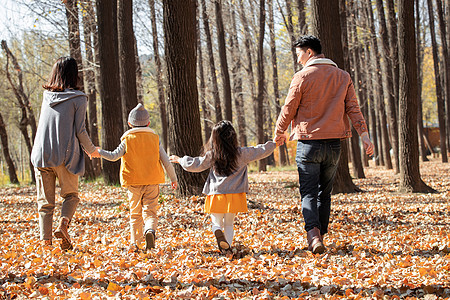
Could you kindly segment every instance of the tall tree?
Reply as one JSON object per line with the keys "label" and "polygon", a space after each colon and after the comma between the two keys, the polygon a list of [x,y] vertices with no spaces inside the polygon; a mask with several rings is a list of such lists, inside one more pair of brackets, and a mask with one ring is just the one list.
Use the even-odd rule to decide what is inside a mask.
{"label": "tall tree", "polygon": [[6,125],[3,118],[2,114],[0,112],[0,138],[4,157],[7,164],[10,183],[15,184],[19,184],[19,181],[17,175],[15,166],[12,159],[9,151],[8,136],[6,129]]}
{"label": "tall tree", "polygon": [[385,89],[384,93],[387,105],[387,116],[389,127],[390,140],[393,152],[394,162],[393,166],[396,173],[399,173],[398,152],[398,126],[395,99],[395,95],[393,81],[393,71],[392,60],[390,56],[391,52],[384,8],[383,4],[383,0],[376,0],[376,5],[378,14],[379,28],[381,39],[381,46],[383,58],[382,63],[383,75],[383,81]]}
{"label": "tall tree", "polygon": [[122,103],[122,108],[124,131],[128,128],[127,121],[129,112],[137,105],[138,101],[137,96],[135,48],[134,49],[135,41],[134,41],[132,0],[117,0],[117,23],[118,43],[120,86],[120,92]]}
{"label": "tall tree", "polygon": [[[99,145],[97,110],[97,105],[96,74],[95,76],[96,65],[94,51],[93,39],[97,36],[94,11],[91,0],[84,0],[80,3],[85,12],[82,19],[85,49],[85,54],[86,58],[83,62],[84,66],[84,86],[88,101],[88,120],[87,124],[89,127],[89,134],[94,145]],[[98,158],[91,161],[94,176],[99,176],[101,172],[101,162]]]}
{"label": "tall tree", "polygon": [[[322,42],[322,46],[328,57],[334,61],[339,66],[344,66],[344,61],[341,37],[341,31],[339,11],[339,4],[338,0],[311,0],[312,15],[312,30],[313,34],[319,37]],[[346,193],[360,191],[360,190],[353,182],[349,172],[348,163],[347,143],[344,140],[341,144],[341,154],[333,188],[333,193]]]}
{"label": "tall tree", "polygon": [[446,132],[445,111],[443,92],[441,84],[441,74],[439,66],[439,62],[438,47],[436,39],[435,27],[434,20],[433,7],[432,0],[427,0],[429,20],[430,31],[431,35],[432,48],[434,67],[435,79],[435,83],[437,102],[438,121],[439,125],[440,139],[440,144],[441,156],[442,162],[448,162],[446,141],[447,137]]}
{"label": "tall tree", "polygon": [[[79,73],[79,83],[82,87],[81,90],[85,93],[84,78],[84,74],[83,61],[81,51],[80,28],[78,12],[78,0],[68,0],[64,2],[66,11],[66,16],[68,24],[68,36],[70,56],[74,58],[77,62]],[[85,172],[84,176],[89,179],[92,179],[96,177],[92,163],[91,159],[88,159],[88,155],[84,152],[85,160]],[[88,134],[90,128],[87,126]]]}
{"label": "tall tree", "polygon": [[[444,18],[444,13],[442,5],[442,0],[436,0],[437,9],[439,24],[441,42],[442,46],[443,60],[444,67],[443,69],[445,81],[444,79],[444,88],[446,97],[444,98],[444,102],[443,107],[444,106],[447,113],[446,116],[444,114],[444,118],[448,122],[446,123],[447,127],[446,131],[447,137],[447,151],[450,146],[450,111],[449,113],[450,105],[450,59],[448,51],[447,32],[446,26]],[[447,6],[447,11],[449,8]]]}
{"label": "tall tree", "polygon": [[371,2],[371,0],[367,0],[366,4],[369,27],[371,37],[370,42],[371,58],[371,62],[374,64],[376,72],[373,78],[375,80],[373,84],[376,89],[375,93],[376,95],[376,100],[375,100],[377,108],[376,112],[378,116],[379,120],[378,124],[380,129],[381,137],[380,141],[379,146],[381,146],[380,150],[384,163],[385,167],[388,169],[392,169],[393,167],[390,154],[390,144],[388,131],[387,126],[387,122],[384,99],[385,95],[383,89],[382,82],[383,82],[380,63],[378,56],[379,51],[378,42],[376,35],[373,12],[373,8]]}
{"label": "tall tree", "polygon": [[[265,24],[265,0],[260,0],[259,5],[259,29],[258,42],[257,63],[258,85],[257,108],[255,111],[256,115],[255,117],[257,129],[257,137],[258,143],[265,143],[264,128],[264,106],[265,84],[264,61],[264,46]],[[267,162],[266,158],[258,161],[258,167],[259,171],[266,171]]]}
{"label": "tall tree", "polygon": [[410,7],[410,1],[406,0],[398,0],[398,15],[399,27],[398,36],[400,76],[399,87],[399,148],[400,170],[400,177],[399,192],[430,192],[434,190],[427,186],[422,180],[420,175],[417,139],[417,101],[418,97],[417,88],[417,80],[416,45],[414,23],[414,11]]}
{"label": "tall tree", "polygon": [[[123,121],[120,86],[118,46],[117,17],[117,0],[96,0],[97,13],[99,53],[100,71],[99,90],[102,107],[102,148],[110,150],[115,149],[123,132]],[[103,172],[106,184],[119,184],[119,170],[120,164],[103,160]]]}
{"label": "tall tree", "polygon": [[415,0],[415,10],[416,16],[415,20],[416,40],[416,51],[417,63],[418,85],[418,113],[417,115],[418,131],[419,153],[423,161],[428,161],[424,137],[423,115],[422,104],[422,84],[423,86],[422,77],[422,69],[421,67],[423,59],[423,50],[421,45],[420,24],[420,17],[419,0]]}
{"label": "tall tree", "polygon": [[[342,32],[342,39],[344,59],[344,68],[352,77],[357,84],[356,70],[354,72],[351,66],[351,61],[352,55],[350,55],[349,46],[349,41],[352,36],[352,29],[348,30],[347,21],[348,17],[345,0],[339,0],[339,7],[340,21]],[[352,136],[350,139],[350,155],[352,163],[352,166],[354,177],[359,178],[364,178],[364,172],[362,164],[360,147],[359,146],[359,136],[353,126],[352,129]],[[355,89],[358,90],[356,86],[355,84]],[[359,99],[360,94],[358,94]]]}
{"label": "tall tree", "polygon": [[[398,31],[397,24],[398,22],[395,11],[394,0],[386,0],[387,8],[387,18],[388,22],[387,23],[389,35],[390,51],[391,49],[390,57],[392,62],[393,74],[394,99],[399,99],[399,70],[398,37],[397,33]],[[396,106],[396,112],[398,118],[398,104],[399,103],[395,102]]]}
{"label": "tall tree", "polygon": [[[281,111],[281,106],[282,106],[280,97],[278,81],[278,66],[276,50],[276,43],[274,23],[273,4],[273,0],[269,0],[268,3],[268,14],[269,12],[268,21],[271,53],[272,73],[273,88],[274,96],[274,100],[276,108],[276,114],[279,115]],[[287,147],[284,143],[279,149],[279,159],[281,165],[287,165]]]}
{"label": "tall tree", "polygon": [[217,31],[220,62],[223,86],[223,90],[225,109],[225,119],[232,121],[232,106],[231,87],[226,50],[225,35],[222,12],[222,0],[215,0],[215,10]]}
{"label": "tall tree", "polygon": [[151,15],[151,21],[152,31],[153,45],[154,57],[156,68],[156,77],[158,93],[159,108],[161,121],[162,135],[162,143],[165,150],[169,149],[168,148],[168,124],[166,108],[166,104],[163,79],[163,73],[161,59],[159,53],[158,31],[157,30],[155,2],[155,0],[149,0],[149,3]]}
{"label": "tall tree", "polygon": [[247,136],[246,132],[247,128],[245,115],[245,111],[243,93],[243,79],[242,81],[243,74],[241,58],[241,53],[239,44],[237,26],[236,17],[236,13],[234,9],[230,9],[231,21],[231,38],[230,45],[232,49],[233,64],[232,69],[233,86],[233,90],[235,102],[235,107],[237,115],[237,119],[239,136],[239,141],[241,146],[247,146]]}
{"label": "tall tree", "polygon": [[251,46],[253,42],[252,42],[250,34],[250,30],[247,19],[244,6],[243,0],[239,0],[239,12],[242,25],[243,29],[244,38],[244,42],[246,57],[247,59],[245,69],[247,73],[248,81],[248,85],[250,88],[251,97],[251,101],[253,105],[256,112],[255,104],[256,102],[256,97],[255,86],[256,86],[254,73],[253,70],[253,63]]}
{"label": "tall tree", "polygon": [[292,10],[291,0],[285,0],[286,12],[286,16],[284,16],[283,10],[281,6],[279,4],[279,7],[280,11],[283,16],[283,20],[287,29],[291,43],[291,53],[293,61],[293,68],[295,73],[299,68],[299,64],[297,62],[297,56],[295,50],[293,46],[295,42],[295,35],[293,23]]}
{"label": "tall tree", "polygon": [[209,25],[209,18],[207,13],[206,0],[201,0],[202,12],[202,19],[206,38],[208,54],[211,80],[213,85],[212,90],[214,100],[215,108],[215,114],[216,122],[220,122],[223,118],[222,111],[221,102],[219,94],[219,90],[217,80],[215,64],[213,51],[212,38]]}
{"label": "tall tree", "polygon": [[304,35],[307,34],[308,28],[307,29],[306,19],[305,0],[297,0],[298,16],[298,26],[300,34],[300,35]]}
{"label": "tall tree", "polygon": [[[25,92],[23,84],[23,74],[22,69],[16,57],[10,50],[5,40],[1,40],[1,46],[6,55],[6,64],[5,66],[6,76],[15,96],[21,112],[21,118],[19,122],[19,129],[24,139],[29,155],[31,155],[32,148],[32,144],[35,138],[37,125],[36,124],[34,113],[27,94]],[[31,164],[31,160],[28,159],[31,176],[31,181],[35,184],[35,174],[33,165]],[[17,83],[13,78],[13,76],[10,71],[10,60],[12,63],[12,68],[15,72],[17,77]],[[30,126],[32,135],[30,139],[28,127]]]}
{"label": "tall tree", "polygon": [[[169,138],[172,153],[184,154],[195,156],[200,153],[202,145],[201,129],[196,78],[196,4],[195,0],[173,0],[163,2],[165,43],[168,81],[168,110],[170,131]],[[201,194],[206,173],[197,173],[183,172],[179,166],[176,168],[181,195]]]}

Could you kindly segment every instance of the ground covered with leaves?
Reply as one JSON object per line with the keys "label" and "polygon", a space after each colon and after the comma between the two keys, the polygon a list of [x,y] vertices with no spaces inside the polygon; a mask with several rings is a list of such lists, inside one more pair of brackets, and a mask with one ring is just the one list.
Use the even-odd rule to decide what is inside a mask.
{"label": "ground covered with leaves", "polygon": [[[366,192],[346,195],[333,195],[330,231],[325,237],[326,253],[316,256],[306,250],[306,237],[300,204],[296,171],[257,173],[250,174],[249,212],[237,216],[235,223],[235,238],[232,251],[224,255],[219,253],[210,226],[209,216],[203,213],[204,197],[176,198],[166,186],[162,187],[160,217],[157,234],[157,248],[147,253],[129,251],[128,209],[124,190],[119,187],[110,187],[99,184],[81,184],[81,203],[71,224],[70,231],[76,246],[73,250],[62,252],[58,246],[42,247],[38,239],[38,228],[34,187],[8,188],[0,189],[0,234],[1,238],[0,299],[28,298],[55,299],[280,299],[305,298],[393,299],[416,298],[437,299],[450,297],[450,166],[434,159],[430,162],[420,164],[422,176],[426,183],[441,192],[437,194],[400,194],[396,192],[399,179],[393,172],[374,166],[365,169],[367,178],[353,181]],[[58,219],[61,200],[57,202],[54,227]]]}

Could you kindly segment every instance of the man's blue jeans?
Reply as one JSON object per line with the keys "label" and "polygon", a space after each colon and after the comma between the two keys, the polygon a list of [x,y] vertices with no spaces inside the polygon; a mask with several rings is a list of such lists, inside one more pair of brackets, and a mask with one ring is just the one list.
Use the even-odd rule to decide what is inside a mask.
{"label": "man's blue jeans", "polygon": [[299,140],[297,146],[296,160],[298,169],[299,177],[300,191],[302,203],[302,211],[305,223],[305,230],[308,231],[316,227],[320,230],[321,235],[327,233],[330,215],[331,199],[331,194],[333,183],[337,168],[341,150],[340,139],[328,139],[326,140]]}

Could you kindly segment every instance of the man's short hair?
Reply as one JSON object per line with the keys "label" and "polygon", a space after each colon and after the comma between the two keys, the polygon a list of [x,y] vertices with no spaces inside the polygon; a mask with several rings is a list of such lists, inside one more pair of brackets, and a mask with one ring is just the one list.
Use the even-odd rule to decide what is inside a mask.
{"label": "man's short hair", "polygon": [[316,37],[312,35],[303,35],[305,36],[301,36],[294,44],[295,49],[296,48],[298,47],[304,49],[310,48],[312,50],[317,54],[321,54],[322,52],[322,47],[319,39]]}

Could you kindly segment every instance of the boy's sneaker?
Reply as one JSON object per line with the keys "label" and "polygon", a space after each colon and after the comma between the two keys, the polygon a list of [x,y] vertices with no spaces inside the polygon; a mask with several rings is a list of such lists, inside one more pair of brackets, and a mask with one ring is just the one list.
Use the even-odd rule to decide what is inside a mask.
{"label": "boy's sneaker", "polygon": [[145,234],[146,250],[149,250],[155,248],[155,231],[151,229],[148,229]]}
{"label": "boy's sneaker", "polygon": [[219,229],[214,232],[218,245],[219,249],[221,252],[226,251],[230,249],[230,245],[229,244],[226,240],[223,232],[221,232],[223,231]]}

